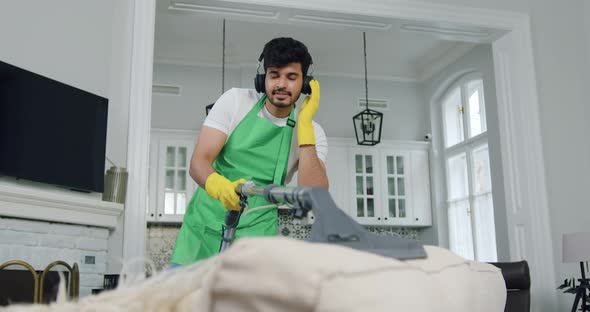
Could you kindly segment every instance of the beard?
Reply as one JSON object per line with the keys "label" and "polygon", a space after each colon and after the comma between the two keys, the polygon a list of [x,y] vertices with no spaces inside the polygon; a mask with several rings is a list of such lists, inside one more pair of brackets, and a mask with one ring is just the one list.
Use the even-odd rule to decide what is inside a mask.
{"label": "beard", "polygon": [[[279,108],[283,108],[288,107],[294,104],[297,100],[297,99],[292,100],[292,93],[284,89],[275,89],[277,90],[273,90],[268,98],[271,104],[276,107]],[[280,99],[275,98],[275,94],[280,93],[278,92],[282,92],[287,94],[288,96],[284,99],[278,100]]]}

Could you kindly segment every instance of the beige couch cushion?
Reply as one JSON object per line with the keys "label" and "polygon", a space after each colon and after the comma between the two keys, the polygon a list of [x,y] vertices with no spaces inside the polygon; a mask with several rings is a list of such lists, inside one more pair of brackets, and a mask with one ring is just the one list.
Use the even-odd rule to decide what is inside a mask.
{"label": "beige couch cushion", "polygon": [[249,238],[240,240],[217,259],[218,264],[203,286],[200,298],[209,311],[411,311],[460,312],[464,311],[499,312],[503,311],[506,298],[506,290],[500,270],[492,265],[465,260],[445,249],[434,246],[424,246],[429,258],[404,261],[397,260],[334,245],[310,243],[280,237],[276,238]]}

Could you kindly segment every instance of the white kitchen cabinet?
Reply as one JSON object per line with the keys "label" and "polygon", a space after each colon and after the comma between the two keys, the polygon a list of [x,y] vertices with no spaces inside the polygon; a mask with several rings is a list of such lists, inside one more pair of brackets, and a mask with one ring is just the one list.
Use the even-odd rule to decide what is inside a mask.
{"label": "white kitchen cabinet", "polygon": [[[357,145],[355,139],[341,138],[328,138],[329,149],[326,166],[329,183],[329,191],[337,206],[361,224],[367,225],[417,227],[432,225],[430,191],[429,161],[428,156],[430,144],[426,142],[406,142],[384,141],[378,145],[370,147]],[[150,222],[181,222],[188,202],[198,186],[189,175],[190,159],[198,133],[186,131],[153,130],[150,153],[150,195],[146,218]],[[288,186],[296,186],[297,175]],[[313,214],[306,222],[313,223]]]}
{"label": "white kitchen cabinet", "polygon": [[196,136],[196,132],[161,130],[153,130],[151,135],[150,158],[150,177],[149,181],[150,192],[149,205],[147,213],[147,222],[182,222],[187,205],[198,186],[190,176],[189,171],[190,161],[194,146]]}
{"label": "white kitchen cabinet", "polygon": [[336,203],[358,222],[364,225],[417,227],[432,225],[430,190],[430,182],[428,154],[430,145],[425,142],[383,142],[376,146],[358,146],[354,140],[342,139],[337,139],[338,144],[334,146],[331,138],[327,166],[330,183],[330,192]]}

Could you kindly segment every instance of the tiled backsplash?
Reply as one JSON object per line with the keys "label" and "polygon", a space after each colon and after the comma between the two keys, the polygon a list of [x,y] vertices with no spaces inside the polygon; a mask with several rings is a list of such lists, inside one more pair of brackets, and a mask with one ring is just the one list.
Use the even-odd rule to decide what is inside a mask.
{"label": "tiled backsplash", "polygon": [[[170,256],[172,252],[180,226],[179,224],[154,224],[148,225],[147,236],[147,254],[153,262],[157,270],[165,269],[168,265]],[[293,219],[287,210],[279,210],[278,231],[279,235],[287,236],[292,238],[304,240],[308,238],[310,234],[311,227],[302,224],[298,221]],[[382,235],[408,237],[406,238],[420,239],[421,230],[412,228],[401,228],[368,226],[367,229],[371,232]]]}

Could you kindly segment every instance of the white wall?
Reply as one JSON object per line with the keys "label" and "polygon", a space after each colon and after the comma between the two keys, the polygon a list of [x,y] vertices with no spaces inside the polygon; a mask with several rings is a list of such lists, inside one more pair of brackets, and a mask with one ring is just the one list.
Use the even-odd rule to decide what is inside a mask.
{"label": "white wall", "polygon": [[[440,150],[443,140],[440,116],[434,112],[438,110],[439,98],[451,84],[465,73],[474,71],[482,75],[484,90],[489,151],[495,216],[496,234],[499,261],[509,261],[509,255],[508,234],[506,216],[501,158],[501,151],[498,120],[495,81],[492,50],[489,44],[477,46],[454,63],[450,64],[423,83],[422,93],[426,102],[432,105],[432,120],[433,146]],[[448,227],[447,223],[444,171],[444,160],[440,157],[434,157],[438,161],[436,164],[439,174],[436,181],[437,185],[441,186],[433,200],[433,205],[435,220],[433,220],[434,226],[426,230],[423,236],[426,242],[447,245]],[[431,172],[435,173],[435,167]]]}
{"label": "white wall", "polygon": [[[154,68],[154,83],[169,85],[177,85],[181,87],[181,96],[175,96],[154,94],[152,106],[152,128],[199,130],[205,115],[205,105],[214,102],[221,94],[220,69],[211,67],[156,64]],[[389,100],[390,106],[389,110],[384,110],[383,139],[421,140],[427,131],[428,124],[425,104],[420,97],[417,83],[396,82],[384,80],[369,80],[369,98],[384,99]],[[365,98],[364,80],[355,78],[342,78],[318,74],[314,77],[320,81],[321,89],[321,106],[314,119],[322,125],[329,137],[355,137],[352,117],[361,110],[355,107],[359,97]],[[225,88],[240,87],[252,88],[255,69],[235,67],[226,71]]]}
{"label": "white wall", "polygon": [[101,96],[109,98],[109,115],[107,135],[107,156],[123,166],[126,158],[126,140],[128,117],[124,94],[129,91],[119,73],[128,69],[122,59],[121,50],[123,46],[130,43],[130,36],[124,27],[127,22],[126,9],[129,1],[81,1],[65,0],[47,1],[14,0],[2,2],[0,12],[0,35],[1,40],[0,60],[26,69]]}
{"label": "white wall", "polygon": [[[588,53],[584,52],[584,19],[583,3],[587,0],[570,1],[563,3],[547,0],[535,1],[530,11],[540,107],[541,128],[547,179],[547,193],[549,202],[551,226],[557,281],[562,280],[567,277],[580,275],[577,264],[562,264],[561,237],[563,233],[579,231],[588,231],[588,222],[590,218],[587,193],[590,188],[590,144],[587,137],[590,130],[588,103],[588,83],[584,84],[584,65],[588,60]],[[566,295],[560,295],[560,307],[571,307],[573,297]]]}
{"label": "white wall", "polygon": [[[119,166],[125,166],[127,157],[128,109],[130,57],[122,52],[131,45],[131,22],[127,14],[132,8],[132,0],[120,1],[116,0],[86,1],[60,0],[50,1],[12,0],[3,2],[0,11],[0,60],[26,69],[90,92],[109,98],[106,152],[107,156]],[[113,257],[119,258],[121,254],[121,223],[114,232],[110,244]],[[116,265],[112,271],[118,271]]]}
{"label": "white wall", "polygon": [[[158,84],[179,86],[181,90],[180,96],[170,95],[153,94],[152,101],[152,128],[196,130],[200,129],[205,117],[205,106],[216,101],[221,94],[221,67],[211,66],[191,66],[160,64],[154,64],[154,71],[153,78],[154,84]],[[225,68],[225,90],[235,86],[240,86],[240,68]]]}
{"label": "white wall", "polygon": [[83,2],[68,0],[46,1],[15,0],[11,1],[3,1],[0,13],[0,38],[2,38],[2,47],[0,51],[0,60],[7,62],[12,64],[105,97],[108,96],[108,83],[109,67],[104,65],[109,63],[111,47],[111,18],[113,6],[113,1],[87,1]]}

